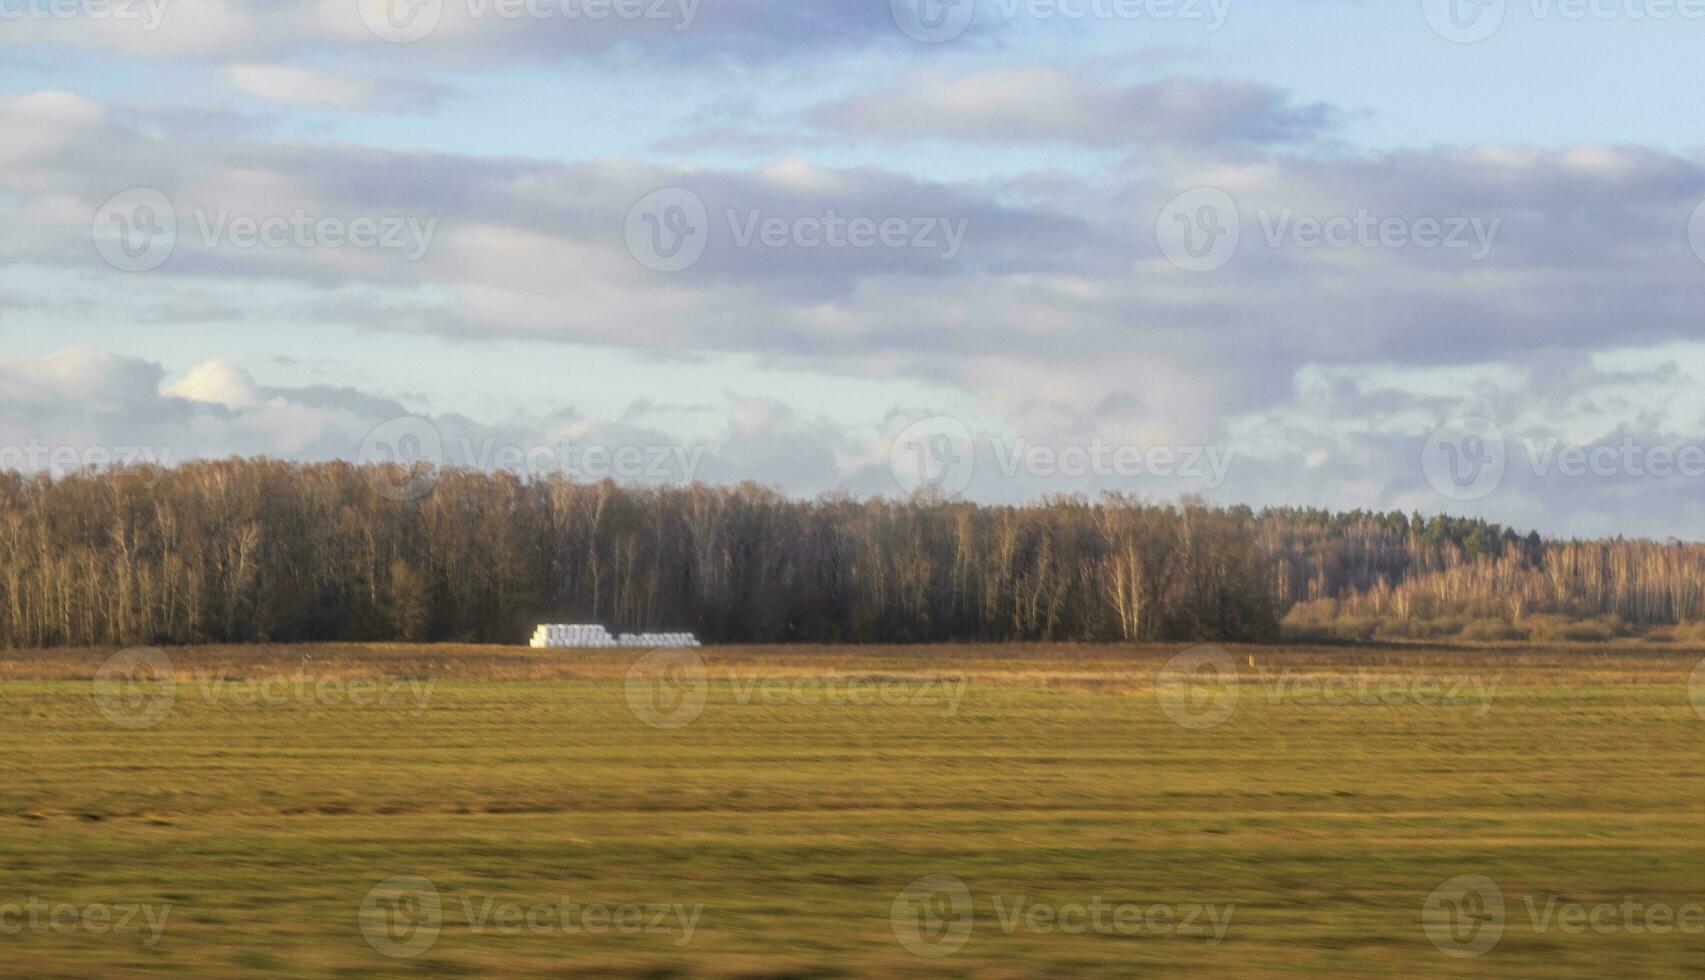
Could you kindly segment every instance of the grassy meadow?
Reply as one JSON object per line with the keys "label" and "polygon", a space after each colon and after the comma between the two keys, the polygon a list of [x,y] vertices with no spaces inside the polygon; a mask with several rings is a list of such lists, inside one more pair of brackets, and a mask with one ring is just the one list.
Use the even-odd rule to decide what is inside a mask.
{"label": "grassy meadow", "polygon": [[[1210,683],[1181,688],[1164,669],[1182,647],[713,648],[640,662],[640,652],[379,646],[174,648],[135,684],[102,672],[112,650],[1,653],[0,974],[38,976],[1066,977],[1091,976],[1698,976],[1705,967],[1705,866],[1705,722],[1688,686],[1705,650],[1671,645],[1419,646],[1228,649]],[[1490,878],[1503,898],[1502,933],[1480,956],[1452,955],[1430,939],[1422,914],[1437,887],[1463,874]],[[1467,907],[1466,944],[1486,935],[1484,902]]]}

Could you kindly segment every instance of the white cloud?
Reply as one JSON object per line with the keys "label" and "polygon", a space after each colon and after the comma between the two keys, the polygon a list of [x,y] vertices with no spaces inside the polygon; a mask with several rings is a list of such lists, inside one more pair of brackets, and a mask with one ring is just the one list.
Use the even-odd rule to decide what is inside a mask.
{"label": "white cloud", "polygon": [[375,93],[373,83],[348,76],[332,74],[281,64],[238,64],[229,69],[232,81],[241,91],[256,97],[286,104],[317,106],[360,107],[371,103]]}
{"label": "white cloud", "polygon": [[165,388],[165,394],[195,402],[220,405],[235,410],[254,408],[260,401],[260,393],[252,375],[226,360],[217,359],[205,362],[192,369],[181,379]]}

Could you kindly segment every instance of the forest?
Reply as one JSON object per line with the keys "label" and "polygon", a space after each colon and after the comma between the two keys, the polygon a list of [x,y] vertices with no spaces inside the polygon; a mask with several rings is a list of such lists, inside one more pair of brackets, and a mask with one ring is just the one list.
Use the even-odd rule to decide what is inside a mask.
{"label": "forest", "polygon": [[761,485],[633,487],[457,469],[440,470],[415,500],[388,490],[422,476],[385,467],[232,459],[171,467],[118,467],[65,475],[0,473],[0,647],[381,640],[523,643],[538,622],[593,622],[621,631],[691,631],[713,643],[896,643],[1042,641],[1253,641],[1458,636],[1474,640],[1665,638],[1705,620],[1705,546],[1672,541],[1547,539],[1476,520],[1415,514],[1213,507],[1194,500],[1163,504],[1122,496],[1049,498],[1027,506],[986,506],[935,499],[791,499]]}

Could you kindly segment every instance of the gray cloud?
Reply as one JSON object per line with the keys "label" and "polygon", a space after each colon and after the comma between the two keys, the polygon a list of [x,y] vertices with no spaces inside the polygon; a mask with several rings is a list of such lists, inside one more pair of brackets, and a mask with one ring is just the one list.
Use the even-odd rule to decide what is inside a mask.
{"label": "gray cloud", "polygon": [[1325,104],[1294,106],[1284,92],[1264,85],[1175,77],[1131,85],[1104,83],[1052,65],[996,67],[968,74],[917,73],[893,89],[850,97],[814,110],[809,116],[816,124],[843,135],[903,139],[929,138],[967,140],[1006,145],[1028,142],[1058,142],[1100,147],[1126,147],[1157,142],[1196,145],[1226,143],[1276,144],[1299,143],[1314,140],[1338,124],[1338,112]]}

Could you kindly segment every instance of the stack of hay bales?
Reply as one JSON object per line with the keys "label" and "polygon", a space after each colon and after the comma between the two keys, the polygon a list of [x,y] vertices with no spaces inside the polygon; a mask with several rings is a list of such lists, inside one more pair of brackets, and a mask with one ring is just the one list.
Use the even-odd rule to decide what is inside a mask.
{"label": "stack of hay bales", "polygon": [[532,648],[558,648],[591,649],[616,647],[633,648],[696,648],[702,645],[692,633],[644,633],[613,636],[601,625],[580,625],[546,624],[538,626],[530,642]]}
{"label": "stack of hay bales", "polygon": [[548,624],[538,626],[529,644],[534,648],[602,648],[617,646],[617,641],[602,625],[569,625]]}

